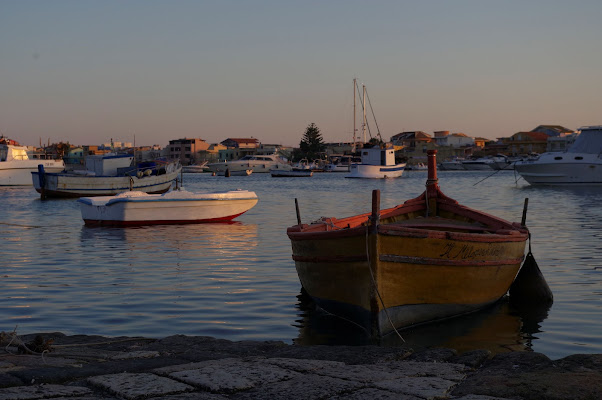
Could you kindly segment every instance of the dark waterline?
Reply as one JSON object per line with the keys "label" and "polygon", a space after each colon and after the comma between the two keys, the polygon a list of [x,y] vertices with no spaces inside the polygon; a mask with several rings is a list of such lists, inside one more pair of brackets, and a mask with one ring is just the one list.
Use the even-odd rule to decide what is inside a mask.
{"label": "dark waterline", "polygon": [[[3,291],[2,330],[23,333],[61,331],[65,333],[162,337],[174,334],[205,335],[234,340],[278,340],[301,344],[365,344],[372,343],[358,327],[317,309],[301,291],[285,229],[296,222],[294,199],[298,198],[302,221],[307,222],[326,216],[346,216],[369,211],[371,190],[380,188],[382,207],[394,206],[423,192],[427,173],[407,170],[402,178],[391,180],[348,180],[341,174],[316,174],[311,178],[271,178],[267,173],[242,177],[212,177],[207,174],[184,174],[184,186],[191,191],[243,189],[255,191],[260,199],[256,207],[237,219],[238,223],[128,228],[84,227],[76,200],[41,200],[32,188],[0,188],[4,212],[0,221],[0,236],[3,246],[0,269]],[[486,348],[494,352],[532,349],[556,359],[574,353],[602,353],[602,323],[599,317],[602,305],[602,187],[532,187],[517,179],[512,171],[489,176],[490,172],[439,172],[440,185],[444,193],[461,203],[512,221],[520,221],[524,198],[529,197],[527,222],[532,234],[532,251],[555,296],[551,309],[513,308],[505,300],[481,312],[400,332],[410,348],[441,346],[463,351]],[[384,345],[402,345],[397,335],[390,335],[378,343]]]}

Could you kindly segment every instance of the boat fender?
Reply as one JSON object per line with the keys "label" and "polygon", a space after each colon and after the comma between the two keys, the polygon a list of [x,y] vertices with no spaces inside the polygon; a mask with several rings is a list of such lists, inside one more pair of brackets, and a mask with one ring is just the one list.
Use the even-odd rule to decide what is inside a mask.
{"label": "boat fender", "polygon": [[143,173],[142,171],[138,171],[136,175],[138,178],[142,178],[143,177]]}
{"label": "boat fender", "polygon": [[150,169],[148,169],[144,171],[144,175],[146,176],[150,176],[152,174],[152,170]]}

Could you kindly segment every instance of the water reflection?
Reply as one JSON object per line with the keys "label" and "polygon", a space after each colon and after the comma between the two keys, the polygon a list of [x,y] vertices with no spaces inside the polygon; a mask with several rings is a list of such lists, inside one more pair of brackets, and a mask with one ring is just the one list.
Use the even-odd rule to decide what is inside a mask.
{"label": "water reflection", "polygon": [[[160,243],[162,249],[176,248],[182,250],[206,252],[226,252],[231,255],[235,255],[241,252],[247,252],[251,248],[258,247],[257,225],[233,222],[231,223],[193,224],[183,226],[177,225],[160,225],[136,227],[96,227],[82,226],[80,234],[80,244],[82,248],[99,245],[99,243],[112,243],[119,242],[127,246],[140,250],[146,248],[153,250],[153,244]],[[204,253],[198,253],[198,257],[202,257]]]}
{"label": "water reflection", "polygon": [[364,330],[350,322],[316,308],[310,297],[302,290],[298,297],[297,307],[299,318],[295,324],[299,330],[298,338],[294,342],[301,345],[330,345],[334,344],[355,345],[377,344],[382,346],[405,347],[418,351],[434,347],[453,348],[460,354],[471,350],[486,349],[495,354],[513,351],[530,351],[543,322],[548,317],[549,305],[542,307],[525,307],[517,308],[509,303],[508,298],[504,298],[489,308],[467,315],[400,331],[403,341],[394,333],[388,335],[380,339],[371,339]]}

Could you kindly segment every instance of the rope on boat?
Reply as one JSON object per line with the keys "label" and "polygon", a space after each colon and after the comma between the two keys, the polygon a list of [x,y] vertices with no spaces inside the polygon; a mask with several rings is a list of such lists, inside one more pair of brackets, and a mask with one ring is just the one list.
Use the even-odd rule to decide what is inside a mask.
{"label": "rope on boat", "polygon": [[405,343],[405,341],[399,332],[396,328],[390,317],[386,307],[378,289],[373,273],[373,271],[370,263],[369,244],[369,230],[367,226],[366,231],[366,251],[368,267],[373,285],[384,311],[391,326],[399,338]]}
{"label": "rope on boat", "polygon": [[311,224],[323,224],[330,227],[338,229],[344,229],[332,223],[332,219],[328,217],[322,217],[310,223]]}
{"label": "rope on boat", "polygon": [[517,176],[516,169],[514,169],[515,183],[516,184],[518,184],[518,181],[521,179],[525,179],[519,174],[517,179]]}
{"label": "rope on boat", "polygon": [[500,170],[497,170],[491,174],[479,181],[472,185],[475,186],[480,183],[494,175],[502,170],[503,169],[498,169]]}

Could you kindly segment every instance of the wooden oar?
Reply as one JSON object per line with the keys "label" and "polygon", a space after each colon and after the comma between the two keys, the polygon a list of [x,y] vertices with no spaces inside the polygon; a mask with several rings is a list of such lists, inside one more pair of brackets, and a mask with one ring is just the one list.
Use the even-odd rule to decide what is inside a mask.
{"label": "wooden oar", "polygon": [[[553,294],[539,268],[531,251],[531,236],[529,232],[529,249],[522,266],[519,272],[509,290],[511,304],[520,305],[551,304],[553,301]],[[524,206],[521,224],[525,227],[528,198],[526,198]]]}

